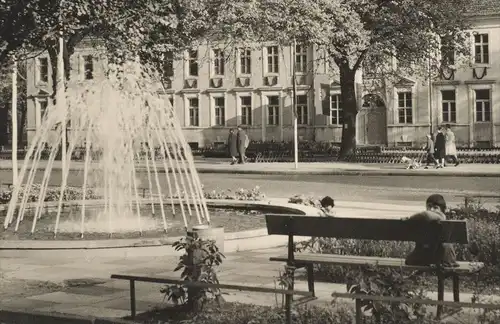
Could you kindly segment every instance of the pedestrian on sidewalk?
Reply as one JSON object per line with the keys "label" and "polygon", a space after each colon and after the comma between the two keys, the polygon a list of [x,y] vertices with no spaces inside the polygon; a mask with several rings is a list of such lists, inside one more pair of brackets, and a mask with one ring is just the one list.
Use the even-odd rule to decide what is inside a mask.
{"label": "pedestrian on sidewalk", "polygon": [[437,132],[435,143],[435,159],[437,160],[438,164],[437,168],[441,168],[444,167],[444,161],[446,152],[445,149],[445,137],[443,133],[442,126],[439,126]]}
{"label": "pedestrian on sidewalk", "polygon": [[427,143],[425,147],[425,149],[427,153],[426,161],[426,165],[424,168],[424,169],[428,169],[430,163],[433,163],[436,167],[438,166],[438,162],[436,160],[434,156],[435,152],[434,143],[432,136],[432,134],[428,134],[427,137]]}
{"label": "pedestrian on sidewalk", "polygon": [[455,135],[451,128],[450,124],[446,124],[445,143],[446,158],[447,157],[451,158],[455,166],[459,166],[459,162],[457,156],[457,151],[455,141]]}
{"label": "pedestrian on sidewalk", "polygon": [[230,165],[234,165],[238,160],[237,161],[238,152],[237,135],[234,128],[231,128],[229,131],[228,142],[227,140],[228,146],[229,154],[232,160]]}
{"label": "pedestrian on sidewalk", "polygon": [[237,147],[239,158],[238,164],[244,164],[245,162],[245,157],[246,145],[248,138],[245,131],[243,129],[241,125],[238,126],[237,135]]}

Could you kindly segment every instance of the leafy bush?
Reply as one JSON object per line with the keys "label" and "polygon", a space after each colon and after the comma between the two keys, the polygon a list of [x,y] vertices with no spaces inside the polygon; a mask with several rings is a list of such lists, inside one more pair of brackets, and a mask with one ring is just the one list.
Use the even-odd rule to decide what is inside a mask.
{"label": "leafy bush", "polygon": [[[79,200],[83,200],[83,189],[78,187],[66,187],[63,198],[64,201]],[[61,189],[57,187],[49,187],[46,191],[44,199],[45,202],[54,201],[58,201],[61,193]],[[41,194],[42,185],[38,184],[34,184],[29,191],[28,196],[27,202],[37,202]],[[8,189],[0,192],[0,204],[5,204],[9,202],[13,194],[13,189]],[[85,195],[86,199],[99,199],[101,198],[92,188],[88,188]],[[24,196],[28,191],[26,186],[24,186],[20,188],[18,198],[20,202]]]}
{"label": "leafy bush", "polygon": [[[212,284],[220,284],[216,272],[217,267],[221,265],[225,256],[221,253],[213,240],[204,240],[198,237],[187,236],[187,237],[173,243],[173,246],[176,251],[184,250],[184,254],[180,256],[178,264],[174,271],[182,270],[181,277],[182,281],[197,282],[202,282]],[[159,291],[169,300],[173,302],[177,305],[184,304],[188,305],[190,310],[202,310],[207,301],[214,299],[220,303],[222,296],[219,288],[199,288],[185,287],[181,285],[169,285]]]}
{"label": "leafy bush", "polygon": [[256,186],[255,188],[251,189],[245,189],[241,188],[237,190],[233,191],[231,189],[221,190],[213,190],[208,192],[204,192],[205,199],[223,199],[230,200],[253,201],[257,201],[265,199],[265,195],[260,191],[260,187]]}
{"label": "leafy bush", "polygon": [[[206,308],[203,312],[195,313],[182,313],[178,311],[172,312],[166,316],[161,311],[154,314],[143,322],[150,324],[167,323],[172,324],[176,323],[189,324],[285,324],[285,314],[283,308],[278,308],[248,304],[230,303],[225,303],[221,306]],[[293,324],[341,324],[352,323],[354,316],[354,312],[352,308],[343,304],[339,305],[335,304],[327,308],[311,306],[296,307],[293,312]]]}
{"label": "leafy bush", "polygon": [[471,204],[467,207],[452,208],[446,215],[450,219],[467,220],[467,224],[469,236],[469,245],[457,245],[455,248],[458,260],[483,262],[486,266],[481,272],[482,279],[489,282],[484,284],[492,283],[499,284],[500,282],[500,208],[495,211],[486,209],[479,204]]}
{"label": "leafy bush", "polygon": [[320,199],[310,196],[298,195],[296,195],[290,198],[289,197],[288,203],[296,204],[300,204],[314,207],[322,211],[325,216],[335,216],[334,209],[330,209],[324,208],[322,207]]}
{"label": "leafy bush", "polygon": [[321,209],[322,207],[320,201],[320,199],[310,196],[298,195],[292,196],[294,197],[289,198],[288,203],[299,204],[316,207],[316,208]]}

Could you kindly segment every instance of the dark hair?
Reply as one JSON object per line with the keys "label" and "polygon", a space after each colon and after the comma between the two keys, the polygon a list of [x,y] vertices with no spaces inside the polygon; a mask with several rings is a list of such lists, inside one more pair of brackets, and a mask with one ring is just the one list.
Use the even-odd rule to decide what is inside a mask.
{"label": "dark hair", "polygon": [[442,126],[438,126],[438,130],[442,130],[443,127]]}
{"label": "dark hair", "polygon": [[439,194],[434,194],[430,196],[429,196],[426,201],[426,205],[429,206],[433,207],[437,207],[444,213],[446,210],[446,204],[445,200],[443,196]]}
{"label": "dark hair", "polygon": [[449,129],[451,129],[451,125],[450,124],[446,124],[446,128]]}
{"label": "dark hair", "polygon": [[333,198],[332,198],[329,196],[324,196],[326,197],[322,198],[320,202],[322,207],[324,208],[329,207],[334,207],[335,205]]}

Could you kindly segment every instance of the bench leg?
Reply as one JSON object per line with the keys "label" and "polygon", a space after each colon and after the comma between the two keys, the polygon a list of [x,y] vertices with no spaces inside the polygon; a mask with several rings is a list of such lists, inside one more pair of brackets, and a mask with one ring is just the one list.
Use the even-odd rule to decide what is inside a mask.
{"label": "bench leg", "polygon": [[355,302],[355,324],[362,324],[362,310],[361,301],[360,299],[356,299]]}
{"label": "bench leg", "polygon": [[453,294],[454,302],[460,302],[459,290],[459,278],[458,274],[454,274],[452,275],[453,285]]}
{"label": "bench leg", "polygon": [[308,286],[308,291],[312,293],[312,297],[316,297],[315,295],[314,276],[314,268],[313,264],[308,264],[306,268],[307,268]]}
{"label": "bench leg", "polygon": [[135,286],[135,282],[134,280],[130,280],[130,294],[131,312],[131,318],[134,319],[136,315],[136,305]]}
{"label": "bench leg", "polygon": [[[444,301],[444,275],[442,274],[438,274],[438,301]],[[443,306],[442,305],[438,305],[437,308],[436,318],[440,319],[443,310]]]}

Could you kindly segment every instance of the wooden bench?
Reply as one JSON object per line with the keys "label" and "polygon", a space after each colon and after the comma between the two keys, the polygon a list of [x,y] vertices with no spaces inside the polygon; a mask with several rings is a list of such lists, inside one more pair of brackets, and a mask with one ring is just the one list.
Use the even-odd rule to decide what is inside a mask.
{"label": "wooden bench", "polygon": [[[143,282],[167,284],[174,284],[181,285],[185,287],[200,288],[216,288],[220,289],[245,291],[266,293],[283,294],[287,296],[293,295],[297,295],[305,297],[311,297],[313,293],[304,291],[297,291],[269,288],[240,285],[220,284],[215,284],[203,282],[198,282],[186,281],[178,279],[165,277],[160,277],[140,276],[132,275],[112,274],[111,279],[126,280],[130,282],[130,296],[131,316],[132,320],[136,315],[136,299],[135,282]],[[287,321],[291,319],[291,304],[287,304]]]}
{"label": "wooden bench", "polygon": [[[438,280],[438,301],[444,301],[444,279],[451,277],[453,281],[453,294],[455,302],[459,302],[459,276],[474,273],[483,268],[483,263],[458,262],[459,267],[451,268],[445,268],[437,266],[411,266],[405,265],[405,259],[328,254],[304,253],[294,253],[294,236],[303,236],[345,239],[428,242],[468,244],[467,221],[448,220],[437,223],[417,223],[399,219],[348,218],[286,215],[275,215],[271,214],[266,216],[268,235],[288,235],[288,254],[269,258],[273,261],[286,262],[288,267],[293,269],[300,268],[307,268],[308,291],[315,297],[313,265],[318,264],[325,264],[351,267],[368,265],[382,267],[436,273]],[[442,306],[438,306],[438,317],[442,311]]]}

